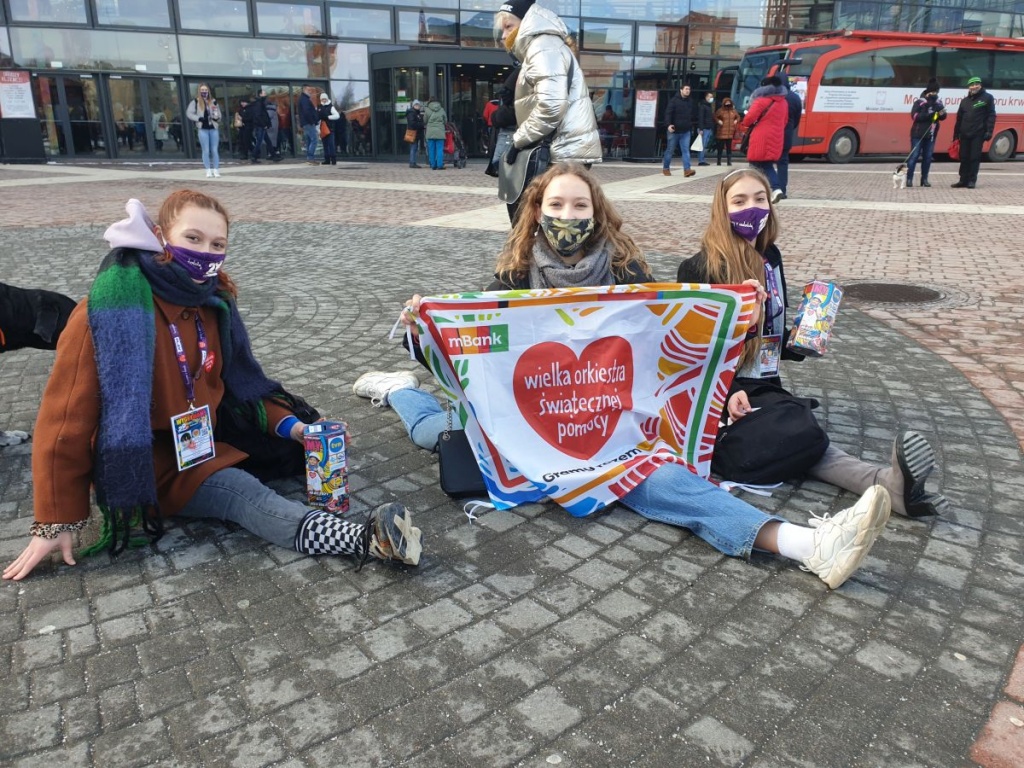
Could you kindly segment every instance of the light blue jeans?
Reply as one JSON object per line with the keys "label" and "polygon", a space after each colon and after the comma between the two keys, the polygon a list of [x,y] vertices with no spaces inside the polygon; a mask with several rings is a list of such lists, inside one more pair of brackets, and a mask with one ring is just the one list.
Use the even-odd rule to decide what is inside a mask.
{"label": "light blue jeans", "polygon": [[208,170],[215,170],[219,169],[219,135],[217,129],[208,129],[200,128],[198,131],[198,137],[202,152],[202,156],[204,167]]}
{"label": "light blue jeans", "polygon": [[[745,557],[751,553],[756,536],[765,523],[783,518],[768,515],[707,481],[700,478],[679,464],[665,464],[656,470],[636,488],[620,500],[623,505],[646,518],[688,529],[726,555]],[[435,397],[424,390],[410,388],[393,392],[388,397],[388,403],[400,417],[414,443],[432,452],[447,424],[447,415]]]}
{"label": "light blue jeans", "polygon": [[304,125],[302,128],[306,144],[306,160],[312,162],[315,158],[317,144],[319,137],[319,128],[318,124]]}
{"label": "light blue jeans", "polygon": [[701,130],[702,140],[702,148],[698,155],[698,162],[702,163],[706,162],[706,152],[714,131],[709,128]]}
{"label": "light blue jeans", "polygon": [[233,522],[259,537],[279,546],[294,550],[296,533],[301,522],[311,510],[301,503],[281,496],[263,484],[255,476],[236,468],[226,468],[216,472],[206,479],[187,504],[179,513],[180,517],[210,519]]}
{"label": "light blue jeans", "polygon": [[427,139],[428,155],[429,164],[432,169],[439,169],[443,167],[444,163],[444,157],[443,153],[444,143],[445,139]]}
{"label": "light blue jeans", "polygon": [[690,157],[690,131],[677,131],[675,132],[666,132],[666,149],[663,158],[663,169],[669,169],[673,155],[678,146],[682,157],[684,170],[689,170],[691,166]]}
{"label": "light blue jeans", "polygon": [[402,421],[412,441],[420,447],[432,451],[436,449],[439,437],[447,426],[447,416],[442,406],[434,396],[424,390],[416,388],[408,388],[389,393],[387,401]]}

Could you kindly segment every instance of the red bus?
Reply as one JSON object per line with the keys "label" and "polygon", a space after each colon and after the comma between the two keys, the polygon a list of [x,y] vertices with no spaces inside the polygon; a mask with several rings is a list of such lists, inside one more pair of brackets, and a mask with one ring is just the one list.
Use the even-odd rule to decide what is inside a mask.
{"label": "red bus", "polygon": [[910,107],[932,76],[938,80],[949,115],[938,134],[935,152],[946,152],[952,139],[955,116],[970,77],[979,76],[995,100],[997,119],[993,139],[985,147],[989,160],[1002,161],[1014,157],[1024,137],[1024,39],[990,38],[954,35],[861,31],[838,31],[783,45],[749,49],[740,63],[732,85],[732,97],[739,110],[747,111],[752,93],[766,75],[788,76],[791,86],[804,101],[804,112],[792,150],[792,156],[824,156],[833,163],[846,163],[858,155],[881,154],[897,155],[910,153]]}

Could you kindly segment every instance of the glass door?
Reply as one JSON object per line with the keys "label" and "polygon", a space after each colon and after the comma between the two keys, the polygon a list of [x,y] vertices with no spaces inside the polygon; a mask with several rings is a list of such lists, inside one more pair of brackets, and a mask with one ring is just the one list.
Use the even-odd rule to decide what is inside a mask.
{"label": "glass door", "polygon": [[32,85],[45,151],[49,156],[82,157],[106,156],[112,143],[106,135],[102,124],[96,80],[90,75],[65,75],[55,76],[41,75],[33,78]]}
{"label": "glass door", "polygon": [[163,79],[110,75],[105,79],[108,96],[106,104],[113,131],[114,155],[119,158],[148,157],[182,158],[186,156],[185,120],[184,111],[179,98],[178,84],[175,78]]}
{"label": "glass door", "polygon": [[474,64],[456,64],[447,68],[450,75],[449,80],[451,88],[450,101],[450,119],[458,128],[470,156],[487,156],[489,152],[489,130],[484,119],[484,115],[488,102],[495,97],[509,75],[510,66]]}

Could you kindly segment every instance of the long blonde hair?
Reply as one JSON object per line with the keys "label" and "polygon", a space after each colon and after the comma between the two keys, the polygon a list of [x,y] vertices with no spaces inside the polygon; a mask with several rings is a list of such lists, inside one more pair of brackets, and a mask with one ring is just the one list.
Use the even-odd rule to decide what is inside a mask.
{"label": "long blonde hair", "polygon": [[[200,83],[197,89],[196,94],[197,110],[201,115],[208,107],[212,107],[213,97],[212,89],[205,83]],[[204,88],[210,93],[210,103],[208,104],[207,102],[201,95]]]}
{"label": "long blonde hair", "polygon": [[499,279],[510,282],[528,275],[538,232],[536,213],[540,208],[548,185],[556,178],[565,175],[575,176],[587,184],[591,195],[595,228],[589,241],[592,245],[606,240],[611,250],[611,266],[616,277],[623,277],[631,271],[649,272],[643,253],[630,236],[622,231],[623,219],[605,195],[597,179],[578,162],[556,163],[534,180],[522,194],[515,224],[498,258],[496,270]]}
{"label": "long blonde hair", "polygon": [[[725,176],[716,188],[711,205],[711,219],[701,238],[701,248],[706,261],[708,281],[712,283],[737,284],[749,279],[756,279],[763,286],[765,282],[764,262],[762,256],[778,237],[779,225],[774,206],[769,203],[769,219],[753,244],[736,234],[729,218],[728,193],[736,183],[745,178],[751,178],[762,184],[770,200],[771,188],[766,176],[756,169],[740,169]],[[739,365],[740,369],[755,357],[760,347],[760,327],[757,339],[750,339],[744,346]]]}

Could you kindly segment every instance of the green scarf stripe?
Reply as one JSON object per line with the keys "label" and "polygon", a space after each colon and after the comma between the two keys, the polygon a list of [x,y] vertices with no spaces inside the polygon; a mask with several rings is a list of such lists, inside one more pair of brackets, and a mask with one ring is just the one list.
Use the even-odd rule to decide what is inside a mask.
{"label": "green scarf stripe", "polygon": [[140,309],[152,315],[154,308],[152,293],[149,284],[141,270],[135,265],[123,265],[115,263],[101,269],[96,277],[89,294],[89,310]]}

